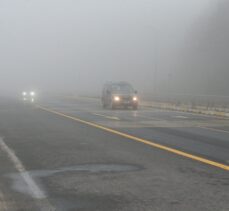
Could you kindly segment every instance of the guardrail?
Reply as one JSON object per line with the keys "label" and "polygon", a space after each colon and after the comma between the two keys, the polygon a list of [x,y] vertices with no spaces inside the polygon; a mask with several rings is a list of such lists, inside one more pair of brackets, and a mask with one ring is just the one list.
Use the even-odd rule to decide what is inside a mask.
{"label": "guardrail", "polygon": [[186,94],[182,94],[173,93],[169,94],[159,94],[161,95],[143,94],[141,98],[147,101],[152,101],[169,103],[177,105],[177,106],[183,104],[192,106],[192,108],[195,108],[197,106],[202,106],[210,108],[216,108],[229,109],[229,96],[215,95],[200,95]]}
{"label": "guardrail", "polygon": [[164,103],[149,101],[145,101],[141,102],[142,107],[143,106],[155,108],[165,109],[170,110],[186,112],[201,114],[207,115],[211,115],[223,117],[229,117],[229,113],[228,109],[210,107],[200,106],[195,106],[195,108],[192,107],[192,106],[184,104],[177,105],[169,103]]}
{"label": "guardrail", "polygon": [[[201,114],[208,115],[212,115],[222,117],[229,117],[229,108],[227,107],[215,107],[207,105],[196,105],[198,104],[191,102],[193,101],[189,101],[189,103],[185,103],[178,101],[174,100],[169,102],[159,102],[163,99],[162,98],[155,100],[147,100],[143,98],[140,102],[140,106],[147,107],[157,108],[170,110],[186,112]],[[88,96],[80,95],[78,96],[68,96],[68,98],[74,99],[78,99],[82,98],[94,100],[99,101],[101,97],[97,96]]]}

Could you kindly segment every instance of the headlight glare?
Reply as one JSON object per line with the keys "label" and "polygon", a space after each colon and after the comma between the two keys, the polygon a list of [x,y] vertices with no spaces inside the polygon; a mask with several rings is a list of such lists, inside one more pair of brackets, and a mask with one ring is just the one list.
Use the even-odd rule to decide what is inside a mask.
{"label": "headlight glare", "polygon": [[116,102],[119,101],[120,101],[120,97],[119,96],[115,96],[114,99]]}
{"label": "headlight glare", "polygon": [[35,92],[31,91],[33,92],[30,92],[30,94],[31,96],[35,96]]}

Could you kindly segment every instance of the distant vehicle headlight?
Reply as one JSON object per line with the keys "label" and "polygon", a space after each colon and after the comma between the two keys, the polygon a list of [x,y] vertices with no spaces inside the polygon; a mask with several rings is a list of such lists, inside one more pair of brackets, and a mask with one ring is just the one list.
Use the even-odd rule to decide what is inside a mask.
{"label": "distant vehicle headlight", "polygon": [[137,97],[133,97],[133,101],[138,101],[138,98]]}
{"label": "distant vehicle headlight", "polygon": [[119,96],[115,96],[114,99],[116,102],[120,101],[120,97]]}
{"label": "distant vehicle headlight", "polygon": [[30,92],[30,94],[31,96],[35,96],[35,92],[31,91],[33,92]]}
{"label": "distant vehicle headlight", "polygon": [[23,92],[22,95],[25,96],[28,94],[25,92]]}

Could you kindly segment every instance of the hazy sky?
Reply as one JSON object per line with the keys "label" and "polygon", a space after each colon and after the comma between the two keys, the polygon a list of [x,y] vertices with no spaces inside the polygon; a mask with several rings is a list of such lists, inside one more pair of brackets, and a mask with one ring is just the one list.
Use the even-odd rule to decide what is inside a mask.
{"label": "hazy sky", "polygon": [[102,85],[105,81],[124,80],[132,82],[141,91],[153,89],[153,84],[156,66],[158,68],[157,79],[157,84],[167,84],[167,78],[171,71],[180,65],[180,59],[196,25],[206,17],[210,16],[215,10],[218,0],[0,0],[0,72],[1,78],[0,89],[4,91],[9,90],[15,90],[19,91],[28,89],[43,90],[68,90],[81,91],[100,90]]}

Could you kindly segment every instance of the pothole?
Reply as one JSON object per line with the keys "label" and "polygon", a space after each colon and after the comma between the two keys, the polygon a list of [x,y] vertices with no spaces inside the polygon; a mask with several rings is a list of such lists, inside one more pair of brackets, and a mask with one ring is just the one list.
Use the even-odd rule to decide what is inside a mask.
{"label": "pothole", "polygon": [[[138,171],[143,169],[143,168],[137,165],[119,164],[83,164],[79,165],[71,166],[67,167],[63,167],[55,170],[36,170],[24,172],[30,175],[44,192],[46,192],[45,189],[42,184],[41,179],[45,177],[49,177],[56,174],[67,173],[67,172],[78,173],[94,174],[99,173],[118,173],[125,172]],[[7,175],[12,181],[12,189],[18,192],[23,193],[29,195],[31,195],[31,190],[27,186],[27,185],[22,177],[20,173],[16,173]]]}

